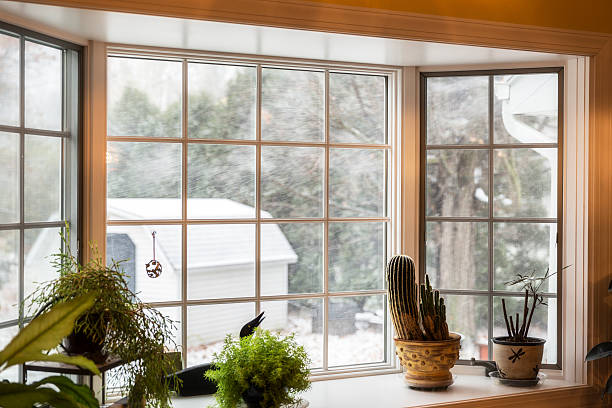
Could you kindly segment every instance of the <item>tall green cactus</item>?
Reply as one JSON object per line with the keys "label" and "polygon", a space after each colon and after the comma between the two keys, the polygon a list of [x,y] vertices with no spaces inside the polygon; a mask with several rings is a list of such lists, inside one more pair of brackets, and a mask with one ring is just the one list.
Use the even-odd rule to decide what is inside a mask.
{"label": "tall green cactus", "polygon": [[420,303],[419,299],[419,286],[416,282],[416,273],[414,263],[410,257],[403,255],[398,255],[391,258],[387,266],[386,276],[388,291],[388,297],[391,315],[394,326],[399,338],[407,340],[445,340],[449,338],[444,301],[437,290],[433,290],[429,282],[429,278],[426,275],[426,284],[422,284],[420,288]]}
{"label": "tall green cactus", "polygon": [[416,283],[416,275],[414,263],[410,257],[402,255],[397,255],[392,258],[387,265],[386,276],[388,291],[388,299],[393,323],[398,337],[403,339],[422,340],[424,336],[419,324],[418,295],[418,286]]}

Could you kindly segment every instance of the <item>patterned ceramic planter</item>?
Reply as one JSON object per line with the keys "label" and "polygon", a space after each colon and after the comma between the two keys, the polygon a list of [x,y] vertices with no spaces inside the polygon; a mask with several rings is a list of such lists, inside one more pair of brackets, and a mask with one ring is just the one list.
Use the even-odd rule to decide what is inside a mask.
{"label": "patterned ceramic planter", "polygon": [[395,338],[396,353],[406,371],[405,378],[410,387],[420,389],[445,388],[453,383],[453,378],[450,370],[454,365],[459,356],[460,342],[461,336],[455,333],[450,333],[450,339],[441,341],[418,341],[406,340]]}
{"label": "patterned ceramic planter", "polygon": [[493,344],[493,354],[499,373],[502,378],[527,380],[536,378],[538,374],[541,364],[545,339],[535,338],[528,338],[530,342],[517,342],[509,341],[507,336],[502,337],[496,337],[491,340]]}

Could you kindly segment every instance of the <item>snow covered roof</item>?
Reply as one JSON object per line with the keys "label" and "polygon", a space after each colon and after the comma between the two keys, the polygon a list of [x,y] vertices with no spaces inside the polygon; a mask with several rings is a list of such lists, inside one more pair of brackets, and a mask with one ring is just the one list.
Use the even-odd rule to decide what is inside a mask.
{"label": "snow covered roof", "polygon": [[[205,268],[246,264],[254,262],[255,244],[255,224],[229,224],[190,225],[187,230],[188,254],[188,263],[190,268]],[[180,215],[181,199],[138,199],[109,199],[107,209],[108,219],[173,219]],[[254,208],[228,199],[189,199],[189,209],[198,214],[206,214],[206,219],[237,218],[253,218],[255,213]],[[262,247],[261,262],[276,262],[295,263],[298,257],[279,227],[274,224],[264,224],[261,230],[261,243]],[[164,239],[163,233],[157,235],[158,250],[164,254],[177,269],[181,264],[181,241],[174,239]],[[142,234],[150,234],[156,226],[147,226],[142,229]],[[271,218],[270,213],[262,212],[262,217]],[[112,229],[118,233],[118,225]]]}

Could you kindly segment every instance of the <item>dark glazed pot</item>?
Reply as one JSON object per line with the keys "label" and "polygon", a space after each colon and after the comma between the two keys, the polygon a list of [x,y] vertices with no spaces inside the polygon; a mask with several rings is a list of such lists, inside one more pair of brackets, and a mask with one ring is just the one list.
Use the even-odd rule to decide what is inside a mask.
{"label": "dark glazed pot", "polygon": [[502,337],[495,337],[491,340],[493,344],[493,355],[501,378],[523,380],[536,379],[541,365],[543,353],[543,349],[546,339],[528,337],[528,342],[518,342],[510,341],[506,335]]}
{"label": "dark glazed pot", "polygon": [[263,393],[261,389],[251,384],[249,388],[244,392],[243,391],[242,397],[248,408],[266,408],[261,405],[263,401]]}
{"label": "dark glazed pot", "polygon": [[63,347],[66,353],[70,355],[82,355],[92,360],[96,363],[103,363],[108,357],[103,352],[103,342],[99,343],[95,341],[89,336],[82,332],[73,330],[64,340],[64,344]]}

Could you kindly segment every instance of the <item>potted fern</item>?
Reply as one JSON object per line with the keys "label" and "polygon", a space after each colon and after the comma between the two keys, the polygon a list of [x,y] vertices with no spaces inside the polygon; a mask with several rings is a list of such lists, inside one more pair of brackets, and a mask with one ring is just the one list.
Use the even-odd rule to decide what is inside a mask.
{"label": "potted fern", "polygon": [[141,407],[144,400],[149,407],[166,408],[171,406],[171,375],[176,369],[174,361],[166,356],[166,352],[176,349],[172,333],[174,323],[158,311],[140,301],[130,289],[119,262],[107,266],[92,244],[93,257],[82,265],[71,252],[68,228],[66,234],[60,234],[64,244],[64,251],[54,255],[52,263],[58,271],[58,277],[51,281],[40,284],[26,300],[26,310],[33,315],[44,313],[48,308],[71,300],[85,293],[95,293],[95,303],[75,323],[74,328],[64,341],[64,346],[69,355],[83,355],[100,363],[109,357],[117,357],[126,363],[117,368],[111,380],[129,399],[129,407]]}
{"label": "potted fern", "polygon": [[230,334],[226,337],[222,351],[215,355],[214,368],[206,372],[205,376],[217,384],[216,400],[221,408],[236,408],[242,401],[250,408],[278,408],[282,406],[299,406],[300,400],[296,394],[310,388],[308,365],[310,361],[303,347],[295,342],[293,335],[283,337],[258,328],[253,334],[236,340]]}
{"label": "potted fern", "polygon": [[449,333],[446,321],[446,309],[444,301],[437,290],[433,290],[427,276],[425,284],[417,285],[414,261],[409,257],[402,254],[392,257],[387,266],[386,275],[389,304],[392,320],[397,336],[394,340],[399,361],[406,370],[405,378],[410,387],[416,389],[445,389],[454,382],[450,371],[459,357],[460,337],[457,333]]}

